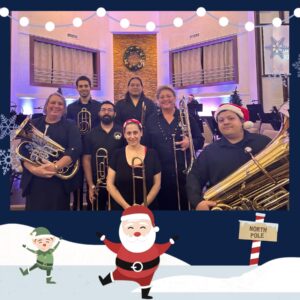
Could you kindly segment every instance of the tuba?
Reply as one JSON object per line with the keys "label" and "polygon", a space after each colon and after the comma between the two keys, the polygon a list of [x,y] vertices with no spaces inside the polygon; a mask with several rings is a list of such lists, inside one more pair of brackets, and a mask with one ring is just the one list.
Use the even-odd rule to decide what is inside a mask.
{"label": "tuba", "polygon": [[89,132],[90,132],[91,128],[91,114],[86,108],[82,108],[81,111],[78,112],[77,117],[77,124],[81,135],[83,135]]}
{"label": "tuba", "polygon": [[[21,124],[16,131],[15,139],[21,138],[22,139],[20,143],[16,149],[16,153],[21,160],[37,165],[41,165],[44,160],[54,163],[64,156],[65,150],[61,145],[57,143],[37,129],[31,122],[30,116],[28,116]],[[63,168],[61,168],[55,176],[65,180],[71,178],[75,175],[78,170],[79,164],[78,159],[73,165],[73,163]]]}
{"label": "tuba", "polygon": [[287,115],[284,116],[281,128],[277,136],[259,153],[255,156],[252,155],[250,147],[246,147],[245,152],[250,154],[251,160],[220,182],[207,190],[203,196],[204,200],[216,200],[217,204],[212,210],[277,210],[284,207],[288,208],[289,202],[289,193],[287,186],[289,183],[289,136],[288,132],[289,126],[289,119]]}
{"label": "tuba", "polygon": [[[97,196],[95,200],[94,201],[95,204],[93,204],[93,210],[99,210],[98,201],[98,195],[101,188],[106,189],[107,185],[106,181],[108,164],[108,151],[104,148],[98,148],[96,152],[96,174],[97,178],[95,191]],[[110,195],[108,192],[108,210],[111,210],[111,204]]]}
{"label": "tuba", "polygon": [[[143,203],[146,208],[148,206],[147,199],[146,179],[144,162],[143,161],[142,159],[138,157],[134,157],[131,164],[132,170],[133,190],[133,205],[137,204],[136,203],[136,184],[135,180],[137,179],[141,179],[142,180],[143,194]],[[136,171],[140,169],[141,171],[141,175],[136,174]],[[135,161],[137,161],[140,163],[137,165],[135,165]]]}

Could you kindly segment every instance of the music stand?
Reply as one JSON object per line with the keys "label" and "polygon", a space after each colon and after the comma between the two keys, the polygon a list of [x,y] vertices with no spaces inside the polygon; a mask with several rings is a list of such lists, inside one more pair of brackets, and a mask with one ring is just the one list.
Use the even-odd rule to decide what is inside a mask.
{"label": "music stand", "polygon": [[261,104],[253,104],[249,105],[246,105],[248,110],[249,110],[249,115],[250,121],[255,122],[258,120],[258,121],[262,121],[264,117],[264,114],[263,109]]}

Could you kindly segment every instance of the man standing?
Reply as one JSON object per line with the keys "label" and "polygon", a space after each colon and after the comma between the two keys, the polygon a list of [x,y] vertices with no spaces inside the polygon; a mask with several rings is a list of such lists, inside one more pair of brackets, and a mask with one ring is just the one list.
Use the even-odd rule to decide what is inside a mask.
{"label": "man standing", "polygon": [[124,146],[125,142],[122,133],[122,128],[114,123],[115,113],[115,105],[109,101],[105,101],[101,103],[100,109],[98,114],[100,119],[100,125],[94,128],[84,137],[83,152],[83,165],[85,176],[88,186],[90,202],[95,204],[94,208],[102,210],[107,208],[110,209],[109,197],[106,188],[107,165],[112,155],[116,149]]}
{"label": "man standing", "polygon": [[34,270],[34,269],[38,268],[42,270],[45,270],[47,275],[46,280],[46,284],[55,284],[56,282],[51,280],[51,272],[53,268],[54,259],[53,258],[53,252],[56,250],[60,243],[60,239],[57,243],[52,249],[55,237],[51,235],[48,229],[44,227],[38,227],[32,231],[31,235],[33,238],[33,243],[39,250],[34,250],[29,248],[25,245],[22,246],[29,251],[37,255],[37,259],[35,264],[29,268],[25,269],[19,268],[23,276],[28,275],[30,271]]}
{"label": "man standing", "polygon": [[142,298],[145,299],[153,299],[149,294],[151,287],[150,285],[155,272],[159,265],[161,255],[166,252],[178,237],[175,236],[169,240],[169,242],[162,244],[155,244],[156,234],[159,230],[159,228],[155,226],[154,215],[147,207],[140,205],[136,205],[128,208],[123,211],[121,219],[121,223],[119,229],[119,236],[122,243],[114,243],[106,239],[105,235],[97,232],[97,235],[111,251],[117,254],[116,263],[116,268],[113,272],[108,274],[104,279],[99,275],[99,279],[102,285],[106,285],[116,280],[124,280],[135,281],[141,286]]}
{"label": "man standing", "polygon": [[[78,100],[67,106],[67,118],[71,119],[75,121],[80,131],[82,137],[89,132],[98,125],[98,114],[100,107],[100,102],[92,99],[90,91],[91,91],[91,81],[88,77],[84,76],[80,76],[76,81],[76,87],[78,92],[80,96]],[[73,205],[73,210],[82,210],[83,206],[83,184],[84,180],[83,171],[81,167],[78,172],[79,182],[79,189],[73,193],[74,198]],[[88,195],[88,189],[87,192]]]}

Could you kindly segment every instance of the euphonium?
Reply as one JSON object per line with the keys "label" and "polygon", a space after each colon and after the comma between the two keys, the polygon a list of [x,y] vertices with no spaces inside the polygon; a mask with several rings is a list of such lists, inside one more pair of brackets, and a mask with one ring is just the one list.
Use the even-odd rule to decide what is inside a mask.
{"label": "euphonium", "polygon": [[90,132],[91,128],[91,114],[86,108],[82,108],[77,115],[77,124],[81,135],[83,135],[89,132]]}
{"label": "euphonium", "polygon": [[[31,123],[30,116],[28,116],[21,124],[16,131],[15,139],[21,138],[22,139],[21,143],[17,146],[16,153],[20,158],[22,160],[37,165],[41,165],[44,160],[54,163],[64,156],[65,150],[61,145],[57,143],[47,136],[40,131]],[[78,159],[75,163],[61,169],[58,172],[55,176],[56,176],[62,179],[69,179],[73,177],[78,170],[79,163]]]}
{"label": "euphonium", "polygon": [[[96,196],[97,196],[95,200],[96,205],[93,205],[93,210],[97,210],[99,209],[98,204],[98,195],[101,188],[106,189],[107,185],[106,181],[108,164],[108,151],[104,148],[98,148],[96,152],[96,174],[97,178],[95,191],[96,191]],[[111,210],[111,206],[110,195],[108,192],[108,210]]]}
{"label": "euphonium", "polygon": [[288,207],[289,201],[289,191],[285,188],[289,183],[289,138],[288,133],[289,123],[289,119],[285,114],[281,129],[276,137],[259,153],[254,157],[251,153],[251,147],[246,147],[245,151],[251,156],[251,160],[220,182],[207,190],[203,196],[204,200],[212,200],[218,203],[212,210],[277,210],[283,207]]}

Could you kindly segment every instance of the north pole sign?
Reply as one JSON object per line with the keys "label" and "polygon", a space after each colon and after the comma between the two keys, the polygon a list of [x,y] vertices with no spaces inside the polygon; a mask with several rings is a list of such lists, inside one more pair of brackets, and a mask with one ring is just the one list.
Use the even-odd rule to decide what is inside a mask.
{"label": "north pole sign", "polygon": [[250,240],[258,240],[262,241],[277,242],[278,224],[272,223],[260,223],[248,221],[240,221],[239,238],[239,239]]}

